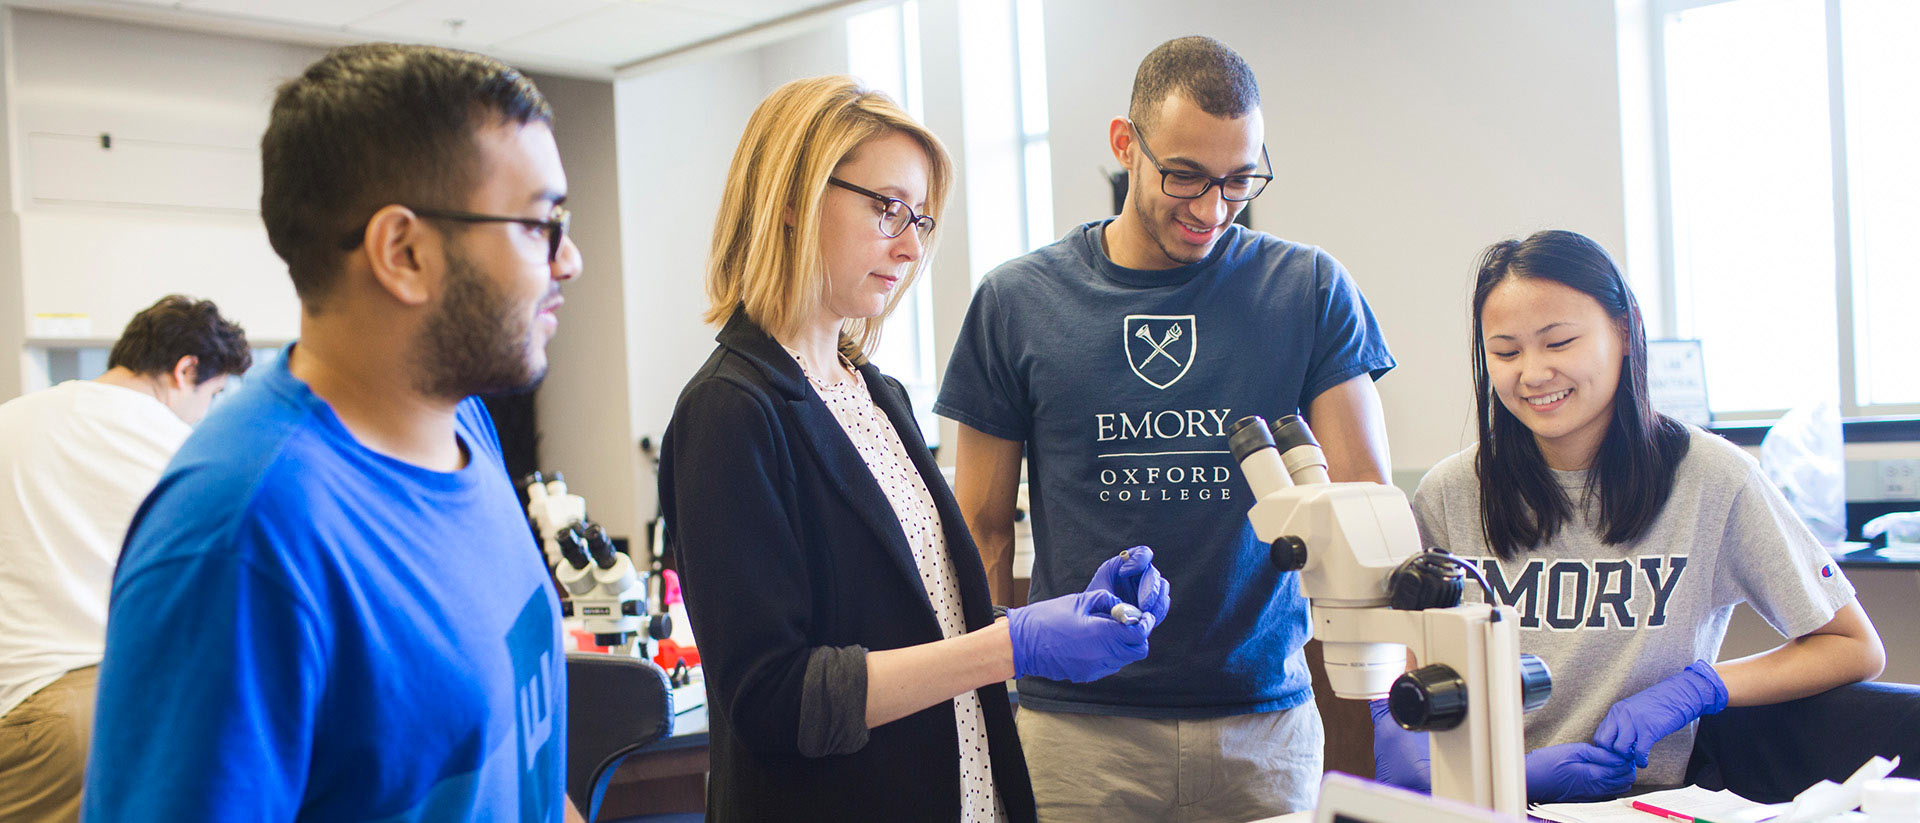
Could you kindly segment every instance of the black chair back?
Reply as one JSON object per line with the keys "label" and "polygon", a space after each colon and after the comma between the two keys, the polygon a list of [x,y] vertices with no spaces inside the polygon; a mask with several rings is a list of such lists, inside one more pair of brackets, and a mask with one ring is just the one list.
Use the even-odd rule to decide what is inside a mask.
{"label": "black chair back", "polygon": [[1784,802],[1821,779],[1842,781],[1873,756],[1902,757],[1893,776],[1920,778],[1920,685],[1868,682],[1839,687],[1813,696],[1772,705],[1731,708],[1701,719],[1685,782],[1712,790],[1725,789],[1762,804]]}
{"label": "black chair back", "polygon": [[589,823],[595,819],[607,782],[620,762],[639,749],[670,734],[674,715],[667,674],[650,661],[596,653],[571,652],[567,654],[568,700],[568,735],[567,792]]}

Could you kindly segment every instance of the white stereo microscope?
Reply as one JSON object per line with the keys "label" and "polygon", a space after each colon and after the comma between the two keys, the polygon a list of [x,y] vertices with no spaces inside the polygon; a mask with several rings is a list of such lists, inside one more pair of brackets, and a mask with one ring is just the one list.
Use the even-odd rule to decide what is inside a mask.
{"label": "white stereo microscope", "polygon": [[548,482],[537,472],[526,478],[529,520],[540,537],[549,564],[568,597],[562,605],[564,617],[581,616],[586,631],[594,634],[595,642],[621,656],[651,658],[650,641],[668,637],[673,629],[671,619],[664,613],[650,613],[646,573],[638,571],[626,553],[618,551],[602,527],[586,519],[585,498],[569,493],[561,475]]}
{"label": "white stereo microscope", "polygon": [[[1524,818],[1526,799],[1522,714],[1545,703],[1552,683],[1543,661],[1518,652],[1518,615],[1487,592],[1486,604],[1459,605],[1465,574],[1483,578],[1478,569],[1439,549],[1424,551],[1405,494],[1389,484],[1329,482],[1325,457],[1304,420],[1291,414],[1270,425],[1258,416],[1243,417],[1229,429],[1229,445],[1257,500],[1247,515],[1259,539],[1270,545],[1270,557],[1281,571],[1299,571],[1301,590],[1311,603],[1312,635],[1323,642],[1326,672],[1337,697],[1367,700],[1387,696],[1395,721],[1408,730],[1430,732],[1432,794]],[[1406,672],[1408,649],[1421,667]]]}

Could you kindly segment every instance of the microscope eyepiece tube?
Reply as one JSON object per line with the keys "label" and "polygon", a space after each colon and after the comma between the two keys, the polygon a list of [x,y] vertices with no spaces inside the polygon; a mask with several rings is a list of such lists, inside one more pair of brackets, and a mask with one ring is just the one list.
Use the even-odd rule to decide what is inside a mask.
{"label": "microscope eyepiece tube", "polygon": [[610,569],[615,565],[617,550],[602,526],[596,523],[589,523],[585,530],[586,544],[595,563],[602,569]]}
{"label": "microscope eyepiece tube", "polygon": [[558,545],[562,556],[566,564],[575,569],[583,569],[590,563],[588,547],[583,534],[572,528],[560,530],[553,538]]}
{"label": "microscope eyepiece tube", "polygon": [[1258,416],[1246,416],[1235,422],[1230,428],[1228,439],[1230,448],[1256,499],[1263,498],[1269,493],[1287,488],[1293,484],[1277,450],[1265,420]]}
{"label": "microscope eyepiece tube", "polygon": [[1274,448],[1276,444],[1269,430],[1265,419],[1257,415],[1249,415],[1236,420],[1227,430],[1229,448],[1237,462],[1243,462],[1249,455],[1263,448]]}
{"label": "microscope eyepiece tube", "polygon": [[1298,415],[1288,415],[1275,421],[1272,425],[1272,438],[1293,483],[1301,485],[1330,483],[1325,456],[1306,421]]}
{"label": "microscope eyepiece tube", "polygon": [[1280,451],[1284,452],[1303,445],[1319,447],[1318,442],[1304,418],[1296,414],[1290,414],[1274,420],[1271,425],[1272,441]]}

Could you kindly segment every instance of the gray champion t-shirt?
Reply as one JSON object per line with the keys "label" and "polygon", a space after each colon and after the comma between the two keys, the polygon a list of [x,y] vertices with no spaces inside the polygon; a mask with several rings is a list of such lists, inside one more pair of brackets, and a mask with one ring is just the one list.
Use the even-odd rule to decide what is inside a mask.
{"label": "gray champion t-shirt", "polygon": [[[1723,438],[1695,428],[1687,455],[1678,466],[1673,492],[1652,527],[1637,542],[1608,546],[1593,525],[1598,500],[1585,497],[1585,472],[1554,472],[1579,514],[1550,541],[1508,561],[1493,557],[1482,531],[1474,447],[1444,459],[1422,479],[1413,504],[1423,540],[1477,562],[1501,600],[1520,612],[1522,649],[1546,660],[1555,685],[1548,704],[1525,717],[1527,749],[1589,739],[1611,705],[1677,672],[1697,658],[1715,662],[1735,604],[1745,601],[1785,638],[1799,637],[1823,626],[1855,596],[1853,587],[1750,456]],[[1693,745],[1693,725],[1658,742],[1635,784],[1642,787],[1679,785]],[[1467,602],[1483,602],[1478,586],[1469,581]]]}

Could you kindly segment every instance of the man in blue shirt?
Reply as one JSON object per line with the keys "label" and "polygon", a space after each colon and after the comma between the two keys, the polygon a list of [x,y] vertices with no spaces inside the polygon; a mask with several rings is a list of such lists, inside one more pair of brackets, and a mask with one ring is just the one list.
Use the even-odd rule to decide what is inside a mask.
{"label": "man in blue shirt", "polygon": [[1224,431],[1239,416],[1306,413],[1324,447],[1334,481],[1384,481],[1388,472],[1384,425],[1373,380],[1395,365],[1368,307],[1343,267],[1326,252],[1232,224],[1234,216],[1271,181],[1257,84],[1245,61],[1218,40],[1187,36],[1149,53],[1138,70],[1128,114],[1110,123],[1110,147],[1133,181],[1119,217],[1081,225],[1056,243],[1002,265],[981,284],[962,329],[935,410],[959,422],[956,494],[981,551],[997,601],[1011,597],[1012,521],[1024,450],[1034,519],[1033,600],[1078,590],[1113,545],[1148,544],[1180,603],[1156,631],[1150,656],[1111,677],[1085,684],[1023,678],[1018,722],[1043,820],[1252,820],[1314,805],[1324,738],[1302,652],[1310,627],[1296,575],[1278,573],[1245,518],[1252,496],[1232,464]]}
{"label": "man in blue shirt", "polygon": [[93,748],[83,800],[88,821],[486,820],[555,822],[578,817],[564,799],[565,685],[557,600],[506,475],[495,430],[474,394],[525,391],[544,375],[561,282],[580,272],[579,251],[566,236],[565,179],[541,93],[518,71],[479,55],[426,47],[371,45],[336,49],[279,90],[263,145],[262,216],[275,251],[286,261],[302,306],[301,338],[194,432],[136,515],[113,584]]}

